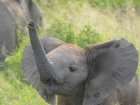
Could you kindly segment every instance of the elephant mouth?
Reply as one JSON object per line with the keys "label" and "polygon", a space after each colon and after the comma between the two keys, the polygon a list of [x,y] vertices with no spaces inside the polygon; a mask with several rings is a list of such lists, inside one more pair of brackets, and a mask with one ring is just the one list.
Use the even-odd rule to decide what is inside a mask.
{"label": "elephant mouth", "polygon": [[45,84],[46,89],[47,89],[50,94],[56,94],[67,95],[71,94],[72,91],[70,90],[73,90],[71,86],[68,85],[69,83],[65,81],[66,82],[61,83],[61,84],[54,80],[50,79],[48,79]]}
{"label": "elephant mouth", "polygon": [[54,85],[58,85],[58,82],[54,80],[50,79],[49,78],[46,82],[47,85],[50,86]]}

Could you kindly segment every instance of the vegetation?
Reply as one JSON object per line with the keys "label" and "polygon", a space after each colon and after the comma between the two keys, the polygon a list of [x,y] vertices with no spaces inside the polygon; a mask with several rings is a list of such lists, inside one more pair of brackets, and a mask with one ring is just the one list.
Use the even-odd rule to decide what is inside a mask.
{"label": "vegetation", "polygon": [[[67,0],[36,0],[42,10],[44,17],[44,27],[39,29],[39,35],[42,36],[48,34],[50,34],[66,42],[76,44],[82,47],[87,44],[105,41],[110,39],[120,37],[124,37],[135,45],[138,51],[140,47],[140,33],[139,29],[140,25],[140,18],[138,13],[140,6],[140,1],[138,0],[124,0]],[[36,91],[25,81],[22,71],[21,63],[22,55],[25,46],[29,41],[28,37],[21,34],[19,47],[17,48],[11,56],[7,57],[6,61],[5,68],[0,70],[0,105],[46,105],[44,101],[40,98]],[[138,68],[138,73],[140,76],[140,65]]]}

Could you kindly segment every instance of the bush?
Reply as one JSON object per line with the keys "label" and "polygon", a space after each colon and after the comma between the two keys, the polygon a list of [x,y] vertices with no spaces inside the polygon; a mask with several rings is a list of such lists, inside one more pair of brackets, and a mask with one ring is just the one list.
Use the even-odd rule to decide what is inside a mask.
{"label": "bush", "polygon": [[100,34],[96,32],[96,31],[91,28],[91,26],[87,26],[89,25],[86,26],[81,30],[79,34],[75,36],[75,38],[77,45],[82,46],[87,45],[85,44],[90,44],[95,43],[100,41]]}
{"label": "bush", "polygon": [[72,24],[68,23],[66,23],[61,20],[56,19],[47,30],[47,33],[50,34],[55,37],[68,43],[74,43],[74,33]]}
{"label": "bush", "polygon": [[85,26],[84,27],[78,34],[75,34],[73,26],[71,23],[66,23],[63,21],[59,20],[55,20],[53,24],[52,22],[52,25],[47,29],[47,33],[50,34],[55,37],[66,42],[67,43],[71,43],[76,44],[80,46],[85,46],[83,45],[94,43],[100,41],[100,34],[98,33],[94,30],[89,25]]}

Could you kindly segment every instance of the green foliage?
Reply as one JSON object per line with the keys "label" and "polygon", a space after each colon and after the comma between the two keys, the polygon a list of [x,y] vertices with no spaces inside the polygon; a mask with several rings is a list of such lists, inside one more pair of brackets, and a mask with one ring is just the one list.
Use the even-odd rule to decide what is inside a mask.
{"label": "green foliage", "polygon": [[73,43],[78,45],[82,47],[87,44],[98,42],[100,41],[100,34],[98,33],[89,26],[90,25],[84,26],[84,28],[77,34],[76,35],[73,29],[73,25],[69,23],[65,23],[64,21],[60,20],[55,20],[52,24],[47,30],[47,33],[52,35],[53,36],[58,38],[68,43]]}
{"label": "green foliage", "polygon": [[88,1],[93,7],[97,7],[101,8],[101,7],[105,8],[106,7],[111,6],[115,8],[117,7],[121,7],[125,2],[127,0],[88,0]]}
{"label": "green foliage", "polygon": [[84,45],[93,43],[100,42],[101,38],[100,39],[100,34],[91,28],[92,27],[88,25],[86,26],[81,30],[79,34],[75,36],[75,38],[77,45],[81,46],[85,46]]}
{"label": "green foliage", "polygon": [[73,25],[69,23],[65,23],[64,21],[56,19],[47,30],[46,30],[48,34],[50,34],[55,37],[60,39],[61,40],[62,40],[68,43],[74,43],[74,36]]}

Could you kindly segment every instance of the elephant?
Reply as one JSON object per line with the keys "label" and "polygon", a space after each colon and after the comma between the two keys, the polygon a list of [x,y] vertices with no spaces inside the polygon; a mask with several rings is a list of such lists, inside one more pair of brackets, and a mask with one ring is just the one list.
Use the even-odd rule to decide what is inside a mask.
{"label": "elephant", "polygon": [[38,26],[42,26],[43,24],[42,15],[41,11],[38,6],[35,2],[34,0],[0,0],[0,63],[3,63],[7,55],[11,54],[11,53],[17,45],[18,43],[18,39],[17,30],[23,32],[26,31],[22,28],[27,27],[27,26],[30,20],[34,20]]}
{"label": "elephant", "polygon": [[112,105],[137,105],[137,101],[139,92],[139,80],[136,72],[138,64],[138,54],[133,44],[129,42],[123,38],[118,38],[105,42],[94,44],[89,44],[83,47],[83,48],[75,45],[66,43],[60,40],[49,35],[43,37],[39,39],[36,30],[36,26],[32,20],[28,26],[29,35],[31,44],[27,44],[23,52],[22,61],[22,68],[24,76],[27,82],[31,84],[37,91],[40,96],[48,103],[52,105]]}

